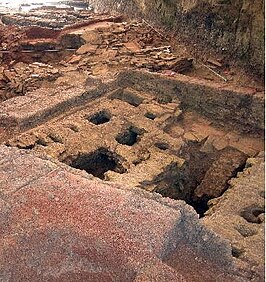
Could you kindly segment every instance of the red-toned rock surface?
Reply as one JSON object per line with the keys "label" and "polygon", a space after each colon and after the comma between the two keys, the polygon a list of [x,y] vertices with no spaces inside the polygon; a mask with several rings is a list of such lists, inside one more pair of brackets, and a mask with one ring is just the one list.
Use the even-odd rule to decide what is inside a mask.
{"label": "red-toned rock surface", "polygon": [[[156,194],[151,194],[138,189],[131,189],[94,180],[84,173],[34,156],[26,151],[0,146],[0,174],[1,202],[0,281],[196,281],[213,281],[218,274],[226,281],[238,281],[239,277],[231,274],[234,268],[229,246],[216,235],[203,228],[192,209],[183,202],[164,199]],[[181,260],[175,258],[172,266],[168,261],[180,248],[182,252]]]}

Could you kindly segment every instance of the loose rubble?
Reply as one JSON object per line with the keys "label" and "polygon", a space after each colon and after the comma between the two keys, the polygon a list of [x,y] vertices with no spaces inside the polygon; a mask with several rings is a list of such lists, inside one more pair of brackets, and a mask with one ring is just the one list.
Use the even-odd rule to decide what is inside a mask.
{"label": "loose rubble", "polygon": [[[34,83],[41,80],[54,80],[60,75],[73,70],[95,76],[112,76],[124,68],[129,68],[144,69],[157,72],[169,72],[173,74],[182,72],[192,67],[192,58],[179,58],[178,54],[173,53],[169,45],[162,36],[145,23],[133,22],[122,22],[122,16],[109,16],[105,14],[95,16],[90,12],[80,12],[80,13],[65,11],[66,14],[73,17],[73,25],[69,19],[64,20],[66,24],[62,26],[58,25],[56,30],[52,29],[35,18],[41,12],[36,12],[32,12],[33,19],[27,14],[11,16],[16,19],[25,18],[29,21],[28,28],[24,29],[20,28],[25,25],[19,21],[4,22],[9,25],[14,24],[20,27],[15,28],[17,36],[9,38],[3,37],[2,49],[0,52],[2,55],[2,62],[7,65],[1,68],[1,99],[3,100],[16,95],[24,95],[27,90],[33,90],[29,81],[35,78]],[[63,17],[62,12],[55,10],[42,10],[40,15],[51,15],[56,23],[59,24],[58,17]],[[44,68],[43,64],[37,71],[37,64],[34,69],[31,64],[35,65],[37,60],[47,64],[53,61],[56,66]],[[20,68],[18,71],[22,72],[26,77],[20,76],[21,83],[15,75],[17,71],[13,65],[16,66],[16,62],[20,62]],[[27,63],[31,63],[24,71],[20,61]],[[36,23],[36,27],[29,26]],[[52,79],[50,74],[54,75],[54,79]]]}
{"label": "loose rubble", "polygon": [[11,69],[5,69],[3,66],[0,70],[1,72],[0,83],[0,87],[2,94],[0,97],[0,101],[8,99],[14,96],[21,95],[25,95],[26,92],[35,90],[41,87],[43,81],[55,81],[60,75],[59,70],[50,65],[38,62],[35,62],[31,64],[27,64],[22,62],[20,62],[13,65]]}

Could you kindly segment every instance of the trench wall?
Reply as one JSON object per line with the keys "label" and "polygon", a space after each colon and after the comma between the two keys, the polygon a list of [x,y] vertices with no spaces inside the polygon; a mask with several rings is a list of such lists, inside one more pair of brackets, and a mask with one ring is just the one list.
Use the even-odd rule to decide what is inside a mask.
{"label": "trench wall", "polygon": [[150,91],[159,96],[169,95],[173,97],[178,97],[181,102],[181,106],[183,110],[193,110],[216,121],[223,126],[232,126],[234,129],[245,132],[262,132],[264,129],[264,93],[258,92],[253,88],[245,88],[227,85],[226,83],[216,83],[203,80],[182,75],[178,75],[174,78],[163,76],[165,75],[152,74],[148,72],[132,71],[126,71],[119,75],[117,82],[120,87],[131,87],[139,90]]}
{"label": "trench wall", "polygon": [[176,31],[176,35],[197,44],[197,48],[210,48],[228,57],[235,57],[246,65],[252,70],[260,75],[264,75],[264,16],[265,18],[264,0],[197,0],[100,0],[88,0],[98,11],[109,10],[119,11],[132,16],[138,15],[145,18],[159,23],[173,31]]}

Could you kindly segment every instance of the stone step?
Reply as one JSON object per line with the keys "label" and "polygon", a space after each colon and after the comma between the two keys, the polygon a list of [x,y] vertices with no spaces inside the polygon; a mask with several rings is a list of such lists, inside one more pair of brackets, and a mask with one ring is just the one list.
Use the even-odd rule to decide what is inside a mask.
{"label": "stone step", "polygon": [[102,86],[80,87],[58,87],[54,89],[46,88],[41,88],[32,92],[28,93],[24,96],[14,97],[0,104],[0,127],[5,128],[14,128],[19,131],[27,130],[43,123],[59,115],[68,111],[73,108],[80,106],[89,101],[101,96],[105,93],[105,88]]}

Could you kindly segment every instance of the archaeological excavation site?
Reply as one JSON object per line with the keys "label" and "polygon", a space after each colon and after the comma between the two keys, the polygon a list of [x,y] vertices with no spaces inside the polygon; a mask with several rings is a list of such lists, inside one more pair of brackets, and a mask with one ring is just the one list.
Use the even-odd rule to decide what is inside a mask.
{"label": "archaeological excavation site", "polygon": [[207,0],[114,0],[68,1],[50,0],[0,1],[0,278],[0,282],[59,282],[63,281],[113,282],[207,282],[264,281],[264,230],[265,226],[264,159],[264,0],[233,1]]}

